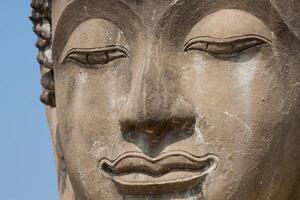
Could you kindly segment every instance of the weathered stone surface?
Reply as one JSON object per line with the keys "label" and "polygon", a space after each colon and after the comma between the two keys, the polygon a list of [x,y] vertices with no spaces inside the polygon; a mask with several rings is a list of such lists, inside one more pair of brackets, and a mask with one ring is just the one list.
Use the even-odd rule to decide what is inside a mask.
{"label": "weathered stone surface", "polygon": [[36,45],[39,49],[38,60],[41,66],[43,93],[40,99],[45,103],[56,159],[61,200],[157,199],[254,200],[299,200],[300,176],[300,39],[300,4],[298,0],[157,0],[153,1],[137,0],[32,0],[33,14],[31,18],[38,38]]}

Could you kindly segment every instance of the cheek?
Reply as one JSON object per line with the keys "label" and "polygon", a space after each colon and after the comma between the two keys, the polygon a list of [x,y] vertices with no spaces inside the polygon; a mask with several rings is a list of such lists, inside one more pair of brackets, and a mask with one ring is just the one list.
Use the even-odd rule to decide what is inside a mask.
{"label": "cheek", "polygon": [[[243,151],[248,152],[247,148],[254,148],[251,152],[255,152],[255,148],[259,145],[265,145],[262,149],[268,149],[266,138],[272,139],[275,128],[282,120],[281,110],[283,105],[283,98],[285,95],[285,87],[286,83],[282,80],[280,75],[281,67],[278,63],[270,58],[267,52],[260,52],[250,58],[243,55],[236,59],[224,60],[206,56],[192,55],[192,58],[188,58],[189,65],[182,71],[183,76],[181,80],[182,92],[187,99],[194,104],[198,113],[206,122],[206,124],[210,124],[209,128],[201,127],[203,136],[207,142],[214,145],[214,151],[225,152],[232,152]],[[190,88],[190,90],[185,90],[182,88]]]}
{"label": "cheek", "polygon": [[[117,61],[106,66],[106,68],[96,69],[84,69],[71,64],[58,68],[55,73],[55,78],[57,105],[58,116],[63,137],[65,137],[65,141],[75,142],[75,138],[80,137],[79,141],[87,143],[92,143],[92,141],[98,141],[100,137],[104,137],[111,134],[116,131],[117,127],[112,123],[117,123],[116,117],[122,105],[125,104],[130,87],[131,74],[128,61],[122,62]],[[108,128],[107,124],[111,124]]]}
{"label": "cheek", "polygon": [[[284,122],[284,116],[281,112],[285,104],[285,99],[288,95],[287,90],[287,83],[282,72],[283,65],[270,55],[261,53],[250,59],[246,60],[244,59],[233,62],[215,59],[214,57],[207,58],[195,55],[190,59],[187,60],[187,64],[182,68],[181,90],[184,95],[195,107],[199,116],[197,125],[201,139],[197,146],[205,146],[206,151],[218,155],[221,159],[219,168],[216,175],[211,177],[211,182],[218,182],[225,187],[238,187],[239,181],[243,176],[249,177],[249,181],[256,176],[250,173],[258,173],[258,171],[252,170],[267,163],[266,158],[270,153],[274,157],[279,157],[278,152],[272,153],[272,144],[276,143],[277,139],[287,133],[282,131],[281,127]],[[218,190],[219,188],[208,187],[211,190]],[[220,191],[212,192],[218,194]],[[191,88],[185,91],[184,88]],[[279,150],[282,147],[277,146]]]}

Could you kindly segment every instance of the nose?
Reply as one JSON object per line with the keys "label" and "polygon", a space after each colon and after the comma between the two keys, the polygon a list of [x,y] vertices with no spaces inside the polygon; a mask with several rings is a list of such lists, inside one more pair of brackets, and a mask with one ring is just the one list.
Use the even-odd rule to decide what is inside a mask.
{"label": "nose", "polygon": [[121,109],[120,120],[121,127],[123,132],[131,132],[140,133],[150,138],[154,139],[161,138],[164,134],[171,133],[173,128],[181,128],[188,129],[195,123],[195,115],[193,107],[182,95],[180,91],[178,72],[175,67],[164,65],[164,59],[163,55],[152,49],[146,58],[140,59],[143,60],[138,66],[134,67],[131,85],[131,89],[125,106]]}

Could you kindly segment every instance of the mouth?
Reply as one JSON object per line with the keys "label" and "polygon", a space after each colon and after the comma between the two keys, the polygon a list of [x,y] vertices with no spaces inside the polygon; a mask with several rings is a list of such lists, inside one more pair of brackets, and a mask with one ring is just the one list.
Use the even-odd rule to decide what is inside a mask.
{"label": "mouth", "polygon": [[208,155],[201,157],[195,156],[183,151],[172,151],[174,152],[165,153],[158,157],[152,158],[142,153],[136,152],[128,152],[121,155],[116,159],[112,161],[106,158],[100,159],[98,170],[105,176],[111,178],[118,188],[118,189],[124,193],[132,195],[155,194],[161,194],[175,192],[181,192],[190,190],[204,183],[206,176],[211,172],[217,168],[219,160],[215,155],[208,154]]}

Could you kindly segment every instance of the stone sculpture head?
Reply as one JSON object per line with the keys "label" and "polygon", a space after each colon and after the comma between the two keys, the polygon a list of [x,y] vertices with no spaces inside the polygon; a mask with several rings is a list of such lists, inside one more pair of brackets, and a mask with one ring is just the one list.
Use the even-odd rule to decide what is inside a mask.
{"label": "stone sculpture head", "polygon": [[250,200],[299,200],[300,174],[300,53],[299,3],[295,1],[249,0],[158,0],[154,1],[132,0],[32,0],[33,14],[31,18],[39,38],[37,44],[40,51],[38,58],[41,65],[43,92],[41,99],[46,105],[53,143],[56,155],[61,200],[160,199]]}

